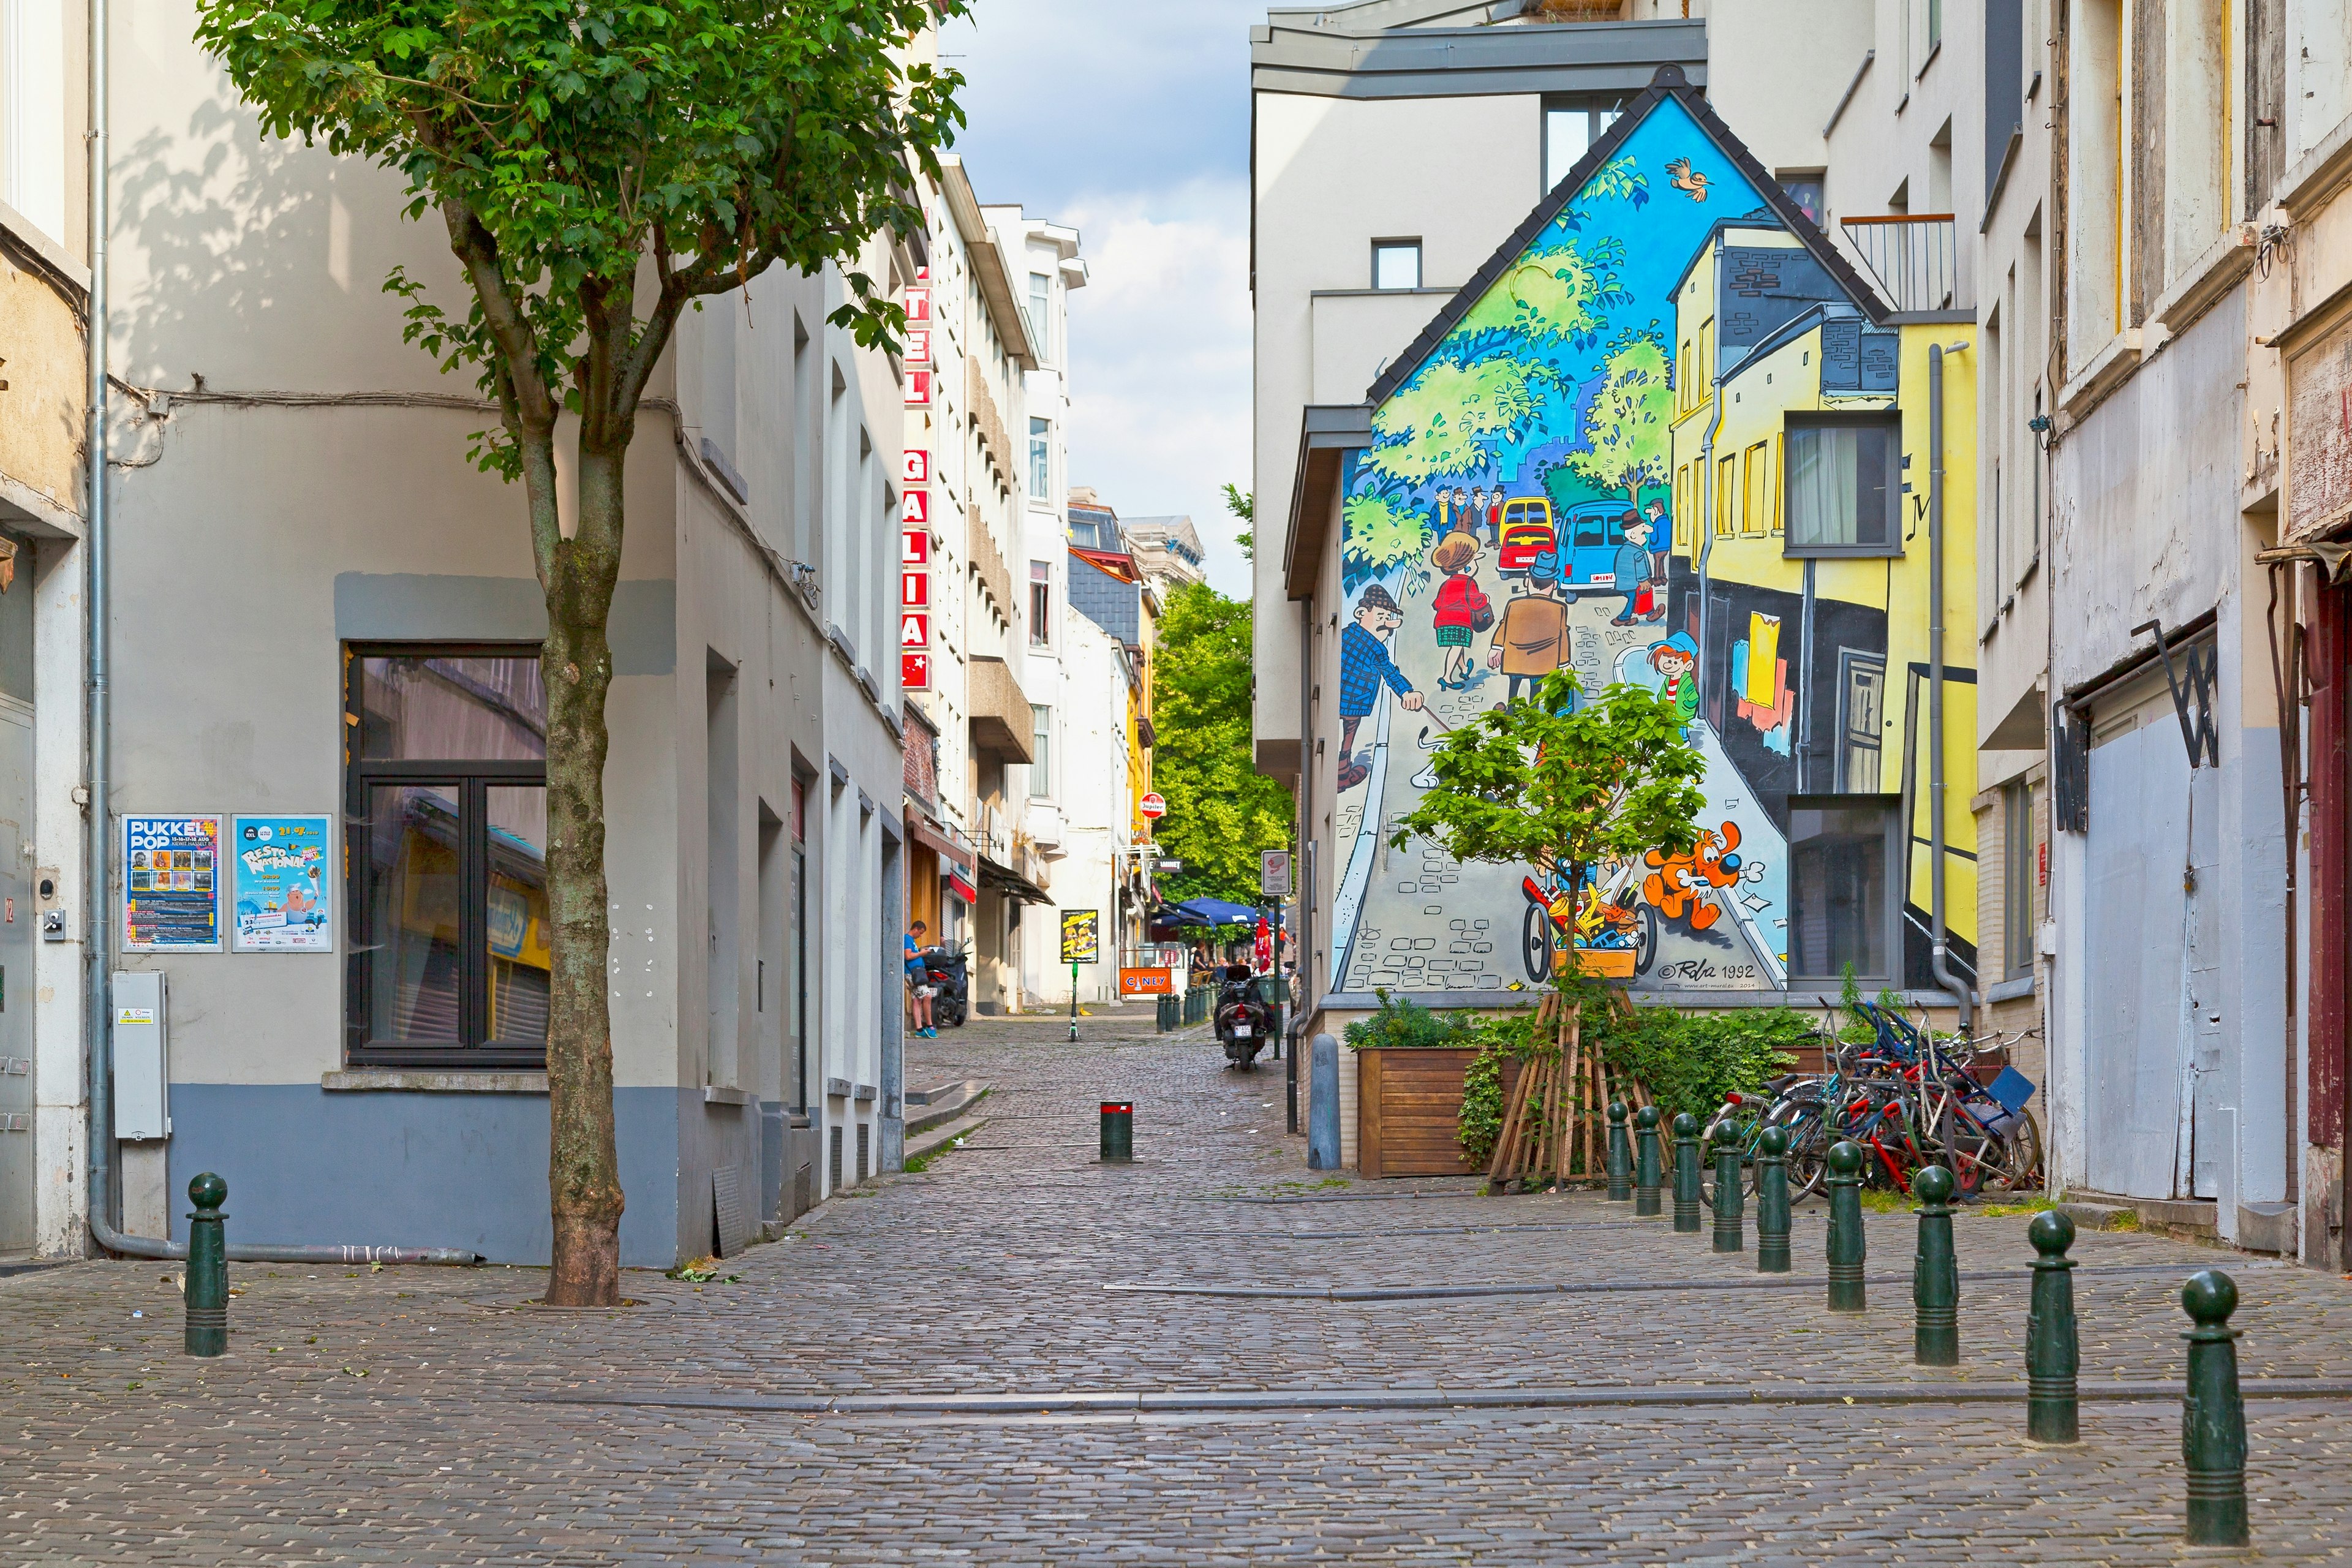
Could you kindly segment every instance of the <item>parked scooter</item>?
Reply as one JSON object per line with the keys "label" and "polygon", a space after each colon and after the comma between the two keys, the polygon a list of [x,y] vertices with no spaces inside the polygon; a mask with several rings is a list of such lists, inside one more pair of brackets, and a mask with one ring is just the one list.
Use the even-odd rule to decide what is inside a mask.
{"label": "parked scooter", "polygon": [[1254,1067],[1255,1056],[1274,1039],[1276,1020],[1248,965],[1238,963],[1225,967],[1213,1016],[1216,1032],[1231,1064],[1246,1071]]}
{"label": "parked scooter", "polygon": [[932,1002],[932,1016],[935,1026],[959,1027],[967,1024],[969,957],[961,943],[953,947],[933,946],[922,950],[919,955],[925,965],[930,985],[936,988]]}

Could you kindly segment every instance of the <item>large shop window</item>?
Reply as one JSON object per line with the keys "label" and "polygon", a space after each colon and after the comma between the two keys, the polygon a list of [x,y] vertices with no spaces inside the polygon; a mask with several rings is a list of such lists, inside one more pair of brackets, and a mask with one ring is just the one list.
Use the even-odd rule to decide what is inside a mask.
{"label": "large shop window", "polygon": [[1899,922],[1902,900],[1893,875],[1901,864],[1899,795],[1791,796],[1790,806],[1790,904],[1789,963],[1791,982],[1840,984],[1848,965],[1864,986],[1894,984],[1901,953]]}
{"label": "large shop window", "polygon": [[1899,426],[1894,416],[1790,416],[1785,429],[1785,553],[1791,556],[1891,555],[1902,553]]}
{"label": "large shop window", "polygon": [[545,701],[537,651],[511,647],[350,647],[346,660],[347,880],[352,941],[347,978],[347,1053],[354,1064],[536,1068],[545,1062],[551,963],[546,883]]}

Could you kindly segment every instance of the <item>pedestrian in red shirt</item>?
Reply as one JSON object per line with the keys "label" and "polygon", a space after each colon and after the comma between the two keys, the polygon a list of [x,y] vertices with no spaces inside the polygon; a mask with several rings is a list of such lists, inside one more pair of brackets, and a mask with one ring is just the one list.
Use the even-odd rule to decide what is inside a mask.
{"label": "pedestrian in red shirt", "polygon": [[1433,600],[1434,641],[1444,654],[1439,686],[1459,689],[1466,684],[1473,635],[1482,616],[1491,625],[1491,603],[1476,584],[1475,571],[1482,552],[1474,533],[1457,531],[1442,540],[1431,555],[1431,564],[1445,577]]}

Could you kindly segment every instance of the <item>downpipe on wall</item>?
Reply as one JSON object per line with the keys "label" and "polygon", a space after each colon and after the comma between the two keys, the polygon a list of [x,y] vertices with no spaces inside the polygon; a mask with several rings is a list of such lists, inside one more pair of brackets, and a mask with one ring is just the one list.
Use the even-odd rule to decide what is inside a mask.
{"label": "downpipe on wall", "polygon": [[[88,1228],[100,1247],[127,1257],[184,1260],[186,1243],[122,1234],[112,1224],[110,973],[112,953],[110,858],[109,597],[106,420],[108,413],[107,353],[108,77],[109,0],[90,0],[89,34],[88,256],[91,280],[86,332],[85,534],[89,657],[85,896],[89,931],[86,1033],[89,1120]],[[229,1260],[255,1262],[476,1264],[479,1256],[464,1249],[350,1246],[232,1245],[226,1249]]]}
{"label": "downpipe on wall", "polygon": [[[1947,925],[1945,847],[1946,774],[1945,677],[1944,422],[1944,344],[1931,344],[1928,349],[1930,452],[1928,512],[1929,552],[1929,768],[1931,924],[1931,972],[1937,984],[1957,998],[1962,1028],[1970,1028],[1979,999],[1972,987],[1960,982],[1950,969]],[[1907,864],[1912,826],[1907,817],[1904,825],[1905,858]],[[1948,352],[1967,352],[1968,343],[1959,343]]]}

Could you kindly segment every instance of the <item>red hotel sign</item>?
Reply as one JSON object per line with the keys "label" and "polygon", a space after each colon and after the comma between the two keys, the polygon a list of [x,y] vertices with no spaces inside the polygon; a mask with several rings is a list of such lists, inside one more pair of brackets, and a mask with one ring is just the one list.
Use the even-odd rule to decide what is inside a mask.
{"label": "red hotel sign", "polygon": [[930,684],[930,581],[931,541],[928,524],[930,454],[926,448],[909,447],[902,453],[902,551],[900,567],[901,598],[901,688],[910,691],[929,690]]}

